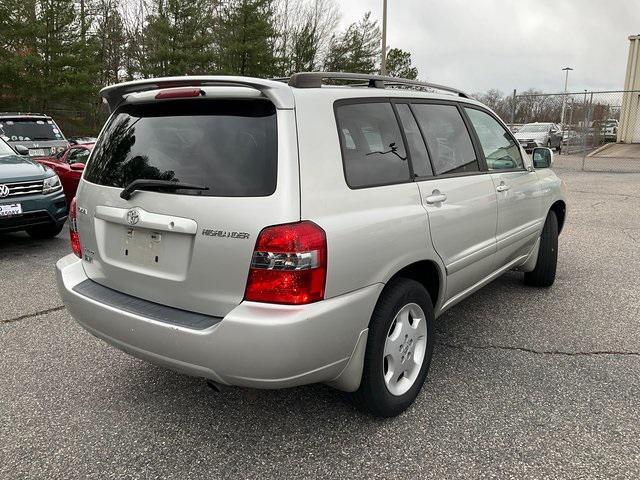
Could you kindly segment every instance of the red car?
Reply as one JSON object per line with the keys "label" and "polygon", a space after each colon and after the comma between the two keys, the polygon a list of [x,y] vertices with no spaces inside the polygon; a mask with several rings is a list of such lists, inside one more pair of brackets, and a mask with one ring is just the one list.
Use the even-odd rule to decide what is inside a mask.
{"label": "red car", "polygon": [[54,156],[49,157],[37,158],[38,162],[53,169],[59,177],[63,186],[64,192],[68,203],[70,203],[76,193],[77,188],[86,163],[95,144],[81,144],[72,146],[66,150]]}

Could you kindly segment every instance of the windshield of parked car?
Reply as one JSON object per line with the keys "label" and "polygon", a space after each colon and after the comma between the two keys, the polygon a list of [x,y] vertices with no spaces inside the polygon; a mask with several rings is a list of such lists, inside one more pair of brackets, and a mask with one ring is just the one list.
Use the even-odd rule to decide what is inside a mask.
{"label": "windshield of parked car", "polygon": [[0,139],[0,156],[15,155],[15,153],[11,147],[3,140]]}
{"label": "windshield of parked car", "polygon": [[549,131],[550,127],[549,125],[541,124],[543,125],[537,124],[530,124],[522,126],[519,130],[518,133],[540,133]]}
{"label": "windshield of parked car", "polygon": [[0,136],[7,141],[38,141],[63,140],[63,136],[55,124],[51,120],[37,119],[31,119],[27,118],[21,119],[0,119]]}

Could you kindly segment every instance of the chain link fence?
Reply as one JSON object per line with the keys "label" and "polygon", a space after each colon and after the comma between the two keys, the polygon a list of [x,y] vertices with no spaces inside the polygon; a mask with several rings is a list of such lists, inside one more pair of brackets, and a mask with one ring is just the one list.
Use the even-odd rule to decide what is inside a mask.
{"label": "chain link fence", "polygon": [[527,148],[535,146],[547,146],[555,149],[562,155],[558,160],[558,164],[577,165],[583,170],[620,171],[640,172],[640,90],[634,91],[585,91],[580,93],[554,94],[515,94],[509,99],[510,115],[510,126],[521,143]]}

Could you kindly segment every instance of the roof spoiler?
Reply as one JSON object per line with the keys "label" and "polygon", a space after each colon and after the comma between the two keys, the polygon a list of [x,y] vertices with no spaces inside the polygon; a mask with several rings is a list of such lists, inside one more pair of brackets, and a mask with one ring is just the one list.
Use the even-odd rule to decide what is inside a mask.
{"label": "roof spoiler", "polygon": [[107,103],[111,112],[119,106],[128,94],[166,88],[195,86],[206,87],[241,87],[252,88],[259,91],[279,109],[294,109],[294,99],[292,91],[286,84],[277,81],[246,77],[234,76],[183,76],[181,77],[167,77],[138,80],[111,85],[100,90],[100,95]]}

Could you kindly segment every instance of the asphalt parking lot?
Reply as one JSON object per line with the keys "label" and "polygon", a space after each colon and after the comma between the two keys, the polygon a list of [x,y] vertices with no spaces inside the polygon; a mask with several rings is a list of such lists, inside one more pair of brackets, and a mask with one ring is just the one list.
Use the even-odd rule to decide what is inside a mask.
{"label": "asphalt parking lot", "polygon": [[568,187],[570,211],[561,239],[557,282],[549,291],[525,287],[518,273],[509,273],[446,313],[437,323],[437,342],[428,382],[411,410],[396,419],[377,420],[357,412],[340,393],[322,385],[278,391],[234,389],[215,394],[202,380],[182,376],[130,357],[100,342],[76,325],[63,307],[56,290],[52,264],[69,251],[66,229],[52,241],[35,241],[20,233],[0,237],[0,478],[323,478],[639,478],[640,470],[640,174],[587,173],[558,170]]}

